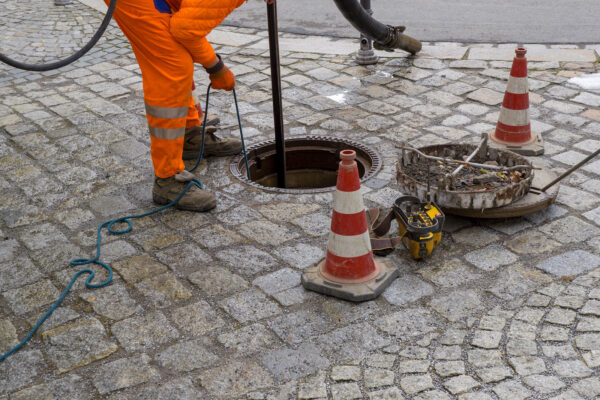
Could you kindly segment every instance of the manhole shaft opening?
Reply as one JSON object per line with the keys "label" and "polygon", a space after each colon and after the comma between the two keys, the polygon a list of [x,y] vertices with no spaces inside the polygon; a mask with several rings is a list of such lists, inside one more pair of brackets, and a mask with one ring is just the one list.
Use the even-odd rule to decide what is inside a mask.
{"label": "manhole shaft opening", "polygon": [[368,179],[375,175],[381,167],[381,159],[375,151],[359,143],[344,139],[325,137],[305,137],[301,138],[290,138],[285,141],[286,151],[286,174],[287,188],[277,188],[276,150],[274,141],[261,142],[250,147],[247,150],[251,180],[247,179],[246,166],[243,156],[236,156],[231,163],[231,171],[235,177],[244,182],[258,188],[269,191],[285,193],[312,193],[329,191],[335,189],[340,158],[340,151],[345,150],[353,150],[357,153],[356,160],[361,181]]}

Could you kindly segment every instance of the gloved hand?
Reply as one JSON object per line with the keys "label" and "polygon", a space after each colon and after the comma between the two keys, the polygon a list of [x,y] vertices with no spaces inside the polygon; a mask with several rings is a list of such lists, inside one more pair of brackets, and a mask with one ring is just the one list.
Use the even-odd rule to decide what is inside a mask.
{"label": "gloved hand", "polygon": [[225,66],[222,60],[220,55],[217,54],[218,60],[217,64],[215,66],[205,69],[209,73],[209,77],[211,81],[212,88],[217,89],[221,89],[229,91],[233,90],[235,86],[235,77],[229,68]]}

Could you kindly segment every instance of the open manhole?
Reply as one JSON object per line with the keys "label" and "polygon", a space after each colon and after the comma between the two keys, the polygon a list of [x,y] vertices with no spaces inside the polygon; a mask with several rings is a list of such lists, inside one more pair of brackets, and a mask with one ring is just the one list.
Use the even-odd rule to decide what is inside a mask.
{"label": "open manhole", "polygon": [[246,167],[243,155],[237,156],[232,160],[231,171],[237,178],[246,183],[261,189],[282,193],[313,193],[330,191],[334,189],[337,181],[337,172],[340,160],[339,152],[347,149],[356,151],[356,160],[361,181],[368,179],[377,173],[381,167],[381,159],[375,151],[357,142],[336,138],[319,136],[315,137],[290,138],[285,140],[287,175],[286,174],[287,188],[278,188],[275,161],[276,154],[275,141],[268,141],[255,144],[247,149],[248,161],[251,180],[247,178]]}

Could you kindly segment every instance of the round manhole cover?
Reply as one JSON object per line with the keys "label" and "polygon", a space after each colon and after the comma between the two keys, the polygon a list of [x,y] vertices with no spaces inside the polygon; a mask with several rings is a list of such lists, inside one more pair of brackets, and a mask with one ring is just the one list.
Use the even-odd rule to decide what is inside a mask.
{"label": "round manhole cover", "polygon": [[285,140],[287,175],[286,173],[287,188],[278,188],[275,164],[276,149],[274,141],[261,142],[247,148],[247,153],[251,180],[247,178],[246,166],[243,155],[236,156],[232,161],[230,168],[234,176],[245,183],[264,190],[282,193],[313,193],[329,191],[335,189],[340,151],[348,149],[355,151],[357,155],[356,160],[361,181],[368,179],[376,174],[381,169],[381,159],[375,151],[359,143],[344,139],[320,136],[316,137],[290,138]]}

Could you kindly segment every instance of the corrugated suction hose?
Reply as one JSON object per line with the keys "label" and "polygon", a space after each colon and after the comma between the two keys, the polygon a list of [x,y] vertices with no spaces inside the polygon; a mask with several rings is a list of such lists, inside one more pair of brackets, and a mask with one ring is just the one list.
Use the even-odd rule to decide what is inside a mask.
{"label": "corrugated suction hose", "polygon": [[400,26],[396,27],[383,24],[376,20],[367,13],[357,0],[333,0],[336,5],[346,19],[360,32],[367,37],[373,40],[375,49],[391,51],[395,49],[401,49],[414,55],[420,51],[422,47],[421,42],[411,37],[404,34],[405,26]]}

